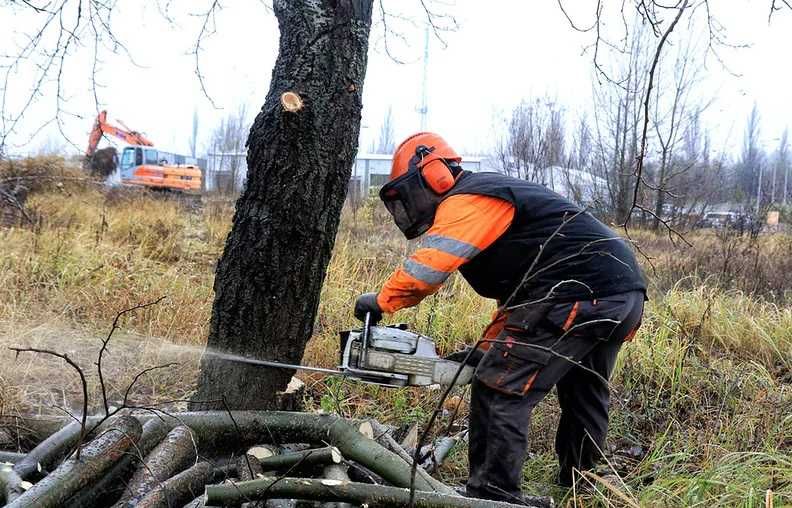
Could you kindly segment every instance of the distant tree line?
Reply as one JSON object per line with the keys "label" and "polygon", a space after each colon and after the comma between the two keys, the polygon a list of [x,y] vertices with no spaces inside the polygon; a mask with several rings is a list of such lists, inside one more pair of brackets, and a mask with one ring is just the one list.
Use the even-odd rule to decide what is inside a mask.
{"label": "distant tree line", "polygon": [[[763,147],[760,112],[755,104],[745,123],[741,150],[738,154],[726,147],[714,147],[711,134],[703,120],[704,114],[713,101],[700,94],[702,72],[701,51],[692,39],[675,46],[660,67],[650,95],[646,155],[642,175],[636,176],[634,169],[640,150],[647,90],[646,81],[651,60],[651,37],[639,26],[631,31],[627,47],[604,79],[599,73],[593,83],[593,104],[587,113],[573,117],[559,99],[546,97],[525,99],[511,110],[493,153],[504,173],[562,189],[571,198],[588,205],[595,213],[621,225],[629,218],[656,229],[665,224],[685,225],[695,223],[706,211],[728,209],[742,214],[761,215],[769,208],[786,209],[792,199],[789,178],[792,171],[787,130],[777,134],[778,145],[770,149]],[[638,208],[632,206],[638,178]]]}

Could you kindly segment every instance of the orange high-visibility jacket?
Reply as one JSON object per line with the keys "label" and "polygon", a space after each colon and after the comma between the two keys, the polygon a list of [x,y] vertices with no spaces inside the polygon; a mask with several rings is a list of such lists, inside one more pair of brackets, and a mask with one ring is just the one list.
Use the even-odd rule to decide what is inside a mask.
{"label": "orange high-visibility jacket", "polygon": [[389,313],[418,304],[423,298],[436,292],[450,274],[498,239],[511,226],[516,208],[506,200],[478,194],[459,194],[448,197],[439,204],[433,224],[422,239],[422,246],[398,269],[392,274],[379,293],[377,301],[383,311]]}

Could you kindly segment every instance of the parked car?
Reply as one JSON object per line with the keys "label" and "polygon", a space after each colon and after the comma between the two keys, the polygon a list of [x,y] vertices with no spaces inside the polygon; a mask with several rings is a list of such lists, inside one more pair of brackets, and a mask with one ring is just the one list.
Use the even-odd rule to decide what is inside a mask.
{"label": "parked car", "polygon": [[698,224],[699,227],[720,229],[725,228],[729,228],[737,230],[741,232],[748,232],[753,231],[756,226],[761,226],[761,223],[756,221],[756,218],[750,214],[730,211],[728,212],[706,212]]}
{"label": "parked car", "polygon": [[732,227],[736,226],[741,216],[735,212],[707,212],[702,218],[700,222],[700,227],[707,228],[717,228]]}

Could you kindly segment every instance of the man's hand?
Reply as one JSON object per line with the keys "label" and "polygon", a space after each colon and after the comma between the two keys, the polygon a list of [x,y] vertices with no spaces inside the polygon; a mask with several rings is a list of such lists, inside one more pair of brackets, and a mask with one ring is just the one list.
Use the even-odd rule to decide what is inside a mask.
{"label": "man's hand", "polygon": [[442,359],[461,363],[465,363],[475,368],[484,356],[484,351],[478,348],[470,354],[471,348],[466,346],[463,350],[457,351],[446,356]]}
{"label": "man's hand", "polygon": [[364,321],[366,313],[371,313],[370,325],[374,325],[382,319],[382,311],[377,302],[377,293],[364,293],[357,298],[354,309],[354,314],[357,319]]}

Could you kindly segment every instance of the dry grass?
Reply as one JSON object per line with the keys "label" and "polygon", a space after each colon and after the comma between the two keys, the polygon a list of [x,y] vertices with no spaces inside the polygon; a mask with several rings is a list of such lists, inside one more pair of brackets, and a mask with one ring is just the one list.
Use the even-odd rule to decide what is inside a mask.
{"label": "dry grass", "polygon": [[632,237],[650,257],[654,270],[646,259],[643,260],[655,291],[661,296],[671,289],[693,289],[703,286],[729,291],[739,290],[752,296],[758,296],[765,300],[788,305],[792,302],[792,235],[786,234],[752,236],[734,231],[693,230],[685,235],[693,246],[688,246],[681,242],[672,243],[668,236],[639,230],[631,233]]}
{"label": "dry grass", "polygon": [[[777,505],[792,504],[792,312],[789,307],[791,237],[724,237],[708,232],[695,232],[692,249],[676,250],[665,239],[643,231],[634,235],[655,259],[656,270],[645,324],[635,342],[624,347],[613,381],[612,431],[606,453],[621,480],[611,489],[590,476],[596,492],[577,496],[550,487],[556,468],[552,448],[558,411],[552,396],[537,408],[531,426],[531,458],[525,468],[526,488],[556,496],[559,501],[590,505],[625,505],[624,499],[651,506],[758,506],[771,488]],[[98,344],[118,310],[166,295],[164,303],[134,313],[124,320],[108,357],[112,399],[116,402],[132,375],[143,368],[175,360],[183,364],[176,370],[157,372],[144,379],[134,394],[135,401],[162,402],[191,394],[201,345],[205,338],[211,309],[213,266],[221,251],[233,211],[233,202],[204,198],[200,204],[169,195],[107,190],[92,186],[78,189],[55,186],[41,187],[29,197],[27,207],[40,218],[38,225],[0,229],[0,341],[4,345],[38,344],[73,353],[89,369]],[[380,207],[373,200],[354,212],[346,210],[326,277],[314,337],[306,351],[305,363],[333,367],[338,360],[337,331],[355,325],[351,302],[360,292],[376,289],[409,249]],[[434,390],[388,389],[308,376],[308,407],[353,416],[372,416],[402,427],[426,418],[440,395]],[[394,317],[435,338],[442,353],[476,340],[494,307],[472,292],[456,274],[435,297]],[[9,351],[0,357],[0,410],[51,411],[53,406],[74,406],[75,379],[57,362],[26,356],[15,361]],[[441,472],[448,481],[461,481],[466,471],[465,449],[457,450]]]}

